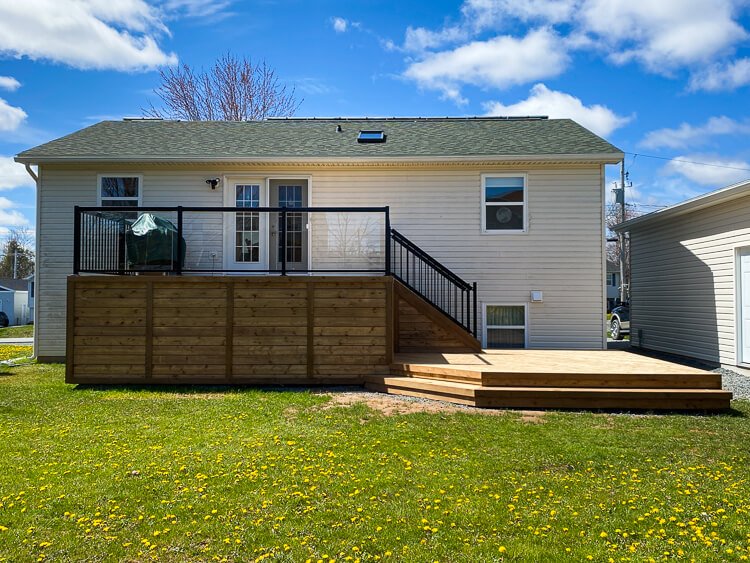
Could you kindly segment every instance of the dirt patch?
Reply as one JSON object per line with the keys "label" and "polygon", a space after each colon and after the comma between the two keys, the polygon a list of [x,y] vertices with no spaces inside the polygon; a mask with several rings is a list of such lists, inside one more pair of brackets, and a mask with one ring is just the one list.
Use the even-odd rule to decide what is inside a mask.
{"label": "dirt patch", "polygon": [[521,411],[519,419],[522,423],[527,424],[537,424],[546,423],[545,419],[547,412],[545,411]]}
{"label": "dirt patch", "polygon": [[387,416],[426,412],[427,413],[447,413],[464,412],[479,413],[489,415],[499,415],[505,411],[490,409],[483,409],[446,403],[432,400],[422,400],[394,395],[379,394],[368,392],[354,392],[339,392],[332,394],[324,393],[331,397],[330,401],[318,408],[322,410],[328,410],[339,407],[348,407],[358,404],[364,404],[371,409]]}

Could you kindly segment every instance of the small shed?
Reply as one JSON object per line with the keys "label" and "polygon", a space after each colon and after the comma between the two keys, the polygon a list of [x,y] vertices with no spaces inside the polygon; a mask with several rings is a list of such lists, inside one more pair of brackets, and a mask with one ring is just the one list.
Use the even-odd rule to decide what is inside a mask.
{"label": "small shed", "polygon": [[625,222],[615,227],[615,232],[630,232],[630,341],[633,346],[691,357],[717,364],[737,365],[750,367],[750,179]]}

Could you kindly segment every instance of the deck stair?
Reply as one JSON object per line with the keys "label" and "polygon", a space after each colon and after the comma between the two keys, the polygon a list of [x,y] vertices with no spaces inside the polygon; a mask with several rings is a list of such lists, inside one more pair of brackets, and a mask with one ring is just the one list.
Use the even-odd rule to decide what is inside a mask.
{"label": "deck stair", "polygon": [[368,389],[395,394],[435,399],[479,407],[514,408],[562,408],[646,410],[719,410],[729,408],[732,394],[721,389],[721,375],[715,373],[622,351],[550,351],[518,350],[514,351],[486,351],[475,354],[445,354],[433,353],[397,354],[390,368],[392,374],[365,376]]}

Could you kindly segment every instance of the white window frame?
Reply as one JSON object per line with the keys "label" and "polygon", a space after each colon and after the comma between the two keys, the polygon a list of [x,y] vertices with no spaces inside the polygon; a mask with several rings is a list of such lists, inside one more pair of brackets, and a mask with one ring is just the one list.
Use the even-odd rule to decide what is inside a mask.
{"label": "white window frame", "polygon": [[[140,174],[115,172],[117,173],[102,173],[97,175],[97,200],[99,208],[103,206],[103,201],[111,201],[115,200],[124,201],[136,201],[138,207],[142,206],[143,186],[143,176]],[[102,181],[104,177],[111,178],[138,178],[138,198],[128,197],[110,197],[102,198]]]}
{"label": "white window frame", "polygon": [[[481,173],[480,192],[481,220],[481,233],[492,235],[528,234],[528,172],[506,172],[493,172]],[[523,177],[523,203],[518,202],[498,204],[486,202],[486,182],[487,178],[500,178],[498,177],[514,178]],[[486,222],[486,208],[489,206],[498,206],[501,205],[523,205],[523,229],[487,229]]]}
{"label": "white window frame", "polygon": [[[487,333],[488,329],[524,329],[524,349],[529,349],[529,310],[528,303],[506,303],[482,303],[482,328],[483,326],[482,342],[483,348],[487,348]],[[514,325],[502,326],[496,325],[488,326],[487,321],[487,309],[494,306],[503,307],[524,307],[524,326]]]}

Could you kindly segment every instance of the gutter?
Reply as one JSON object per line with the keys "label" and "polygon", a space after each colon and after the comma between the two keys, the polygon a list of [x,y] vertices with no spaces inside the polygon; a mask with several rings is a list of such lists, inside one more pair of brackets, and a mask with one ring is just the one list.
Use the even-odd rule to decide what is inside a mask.
{"label": "gutter", "polygon": [[288,156],[208,157],[200,155],[180,156],[135,155],[129,156],[64,156],[52,157],[16,156],[14,160],[19,163],[30,164],[53,163],[146,162],[185,163],[235,163],[242,164],[265,163],[305,163],[338,164],[399,163],[437,163],[454,162],[467,163],[492,161],[503,162],[525,161],[540,162],[556,161],[589,162],[612,164],[620,163],[625,154],[615,153],[540,155],[485,155],[424,157],[404,156],[382,157],[304,157]]}

